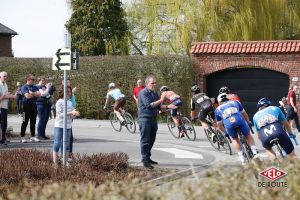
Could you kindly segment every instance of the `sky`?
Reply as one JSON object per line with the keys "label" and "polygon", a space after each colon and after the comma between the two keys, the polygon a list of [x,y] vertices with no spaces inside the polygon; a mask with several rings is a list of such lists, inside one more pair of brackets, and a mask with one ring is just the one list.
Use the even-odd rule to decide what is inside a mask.
{"label": "sky", "polygon": [[[58,49],[65,46],[65,39],[66,31],[64,25],[70,17],[71,13],[65,0],[0,0],[0,23],[17,32],[19,34],[12,38],[12,47],[15,57],[53,57],[54,53]],[[124,3],[131,0],[123,0]]]}

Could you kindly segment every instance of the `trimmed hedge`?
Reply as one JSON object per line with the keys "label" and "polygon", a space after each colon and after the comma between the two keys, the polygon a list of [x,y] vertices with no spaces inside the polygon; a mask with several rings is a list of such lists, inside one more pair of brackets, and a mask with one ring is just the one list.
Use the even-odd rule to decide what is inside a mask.
{"label": "trimmed hedge", "polygon": [[[127,101],[125,109],[135,115],[137,109],[134,101],[132,97],[132,91],[138,78],[144,80],[146,76],[151,74],[157,76],[158,88],[162,85],[167,85],[173,90],[183,97],[184,103],[183,112],[188,115],[188,110],[189,100],[191,96],[190,87],[194,82],[192,64],[190,57],[184,56],[169,56],[161,57],[153,56],[149,57],[139,56],[106,56],[102,57],[80,57],[80,69],[77,71],[68,71],[68,77],[71,81],[73,86],[77,86],[77,92],[76,96],[78,108],[83,118],[103,119],[107,119],[107,111],[103,110],[108,82],[115,82],[121,90],[126,95]],[[58,89],[60,87],[63,76],[63,71],[53,71],[51,66],[52,58],[0,58],[0,71],[8,71],[9,77],[8,83],[10,92],[16,89],[16,82],[20,81],[24,84],[26,76],[30,73],[34,73],[37,76],[45,76],[48,80],[53,82]],[[10,107],[10,112],[15,112],[15,102]]]}

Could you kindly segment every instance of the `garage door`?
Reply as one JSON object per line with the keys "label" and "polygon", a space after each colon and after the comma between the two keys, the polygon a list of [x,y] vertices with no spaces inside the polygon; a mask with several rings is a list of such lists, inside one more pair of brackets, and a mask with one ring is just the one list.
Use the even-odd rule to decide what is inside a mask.
{"label": "garage door", "polygon": [[256,68],[239,68],[235,69],[226,70],[212,74],[207,77],[207,92],[208,96],[213,97],[217,97],[219,88],[224,85],[228,86],[232,92],[238,94],[245,109],[248,113],[252,119],[253,116],[257,110],[256,105],[259,99],[263,97],[269,97],[272,101],[273,105],[279,106],[278,102],[282,97],[287,95],[288,91],[289,83],[289,79],[288,75],[275,71]]}

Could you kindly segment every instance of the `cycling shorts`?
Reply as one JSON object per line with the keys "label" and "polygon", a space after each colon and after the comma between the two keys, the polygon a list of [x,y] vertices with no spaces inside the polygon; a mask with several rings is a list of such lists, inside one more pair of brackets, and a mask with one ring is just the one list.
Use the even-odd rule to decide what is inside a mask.
{"label": "cycling shorts", "polygon": [[248,136],[249,132],[250,134],[250,130],[249,126],[243,116],[239,114],[236,114],[229,117],[224,120],[223,119],[224,126],[228,134],[234,139],[238,137],[237,130],[235,129],[239,128],[241,132],[244,136]]}
{"label": "cycling shorts", "polygon": [[274,145],[269,142],[277,137],[279,140],[278,142],[279,144],[287,154],[290,154],[294,149],[294,147],[289,137],[286,132],[285,132],[281,123],[279,122],[275,122],[277,123],[270,124],[261,128],[259,131],[260,135],[260,139],[264,148],[270,150],[272,147]]}
{"label": "cycling shorts", "polygon": [[[206,116],[207,118],[208,113],[216,111],[215,110],[215,109],[211,101],[209,100],[205,100],[199,105],[200,109],[198,115],[198,117],[200,121],[204,121],[205,122],[206,120]],[[213,119],[214,121],[215,119],[215,115],[212,115]]]}
{"label": "cycling shorts", "polygon": [[[179,98],[177,99],[176,99],[170,104],[174,104],[173,105],[178,107],[182,106],[183,103],[181,99]],[[172,109],[170,110],[171,116],[175,117],[176,115],[177,117],[177,110],[179,109]]]}
{"label": "cycling shorts", "polygon": [[123,98],[121,98],[115,101],[114,108],[114,110],[119,110],[119,108],[124,106],[126,102],[126,100],[124,96]]}

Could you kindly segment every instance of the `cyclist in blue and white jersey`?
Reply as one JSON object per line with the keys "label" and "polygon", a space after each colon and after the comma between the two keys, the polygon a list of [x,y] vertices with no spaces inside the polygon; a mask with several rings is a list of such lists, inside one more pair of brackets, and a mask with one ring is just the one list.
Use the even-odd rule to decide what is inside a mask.
{"label": "cyclist in blue and white jersey", "polygon": [[245,163],[245,159],[242,152],[241,147],[236,129],[238,127],[239,127],[242,133],[246,138],[250,146],[252,151],[256,158],[257,153],[255,143],[253,138],[251,134],[250,135],[250,130],[249,126],[253,126],[252,125],[249,119],[248,115],[239,101],[231,100],[229,100],[227,95],[226,93],[222,93],[220,94],[219,94],[217,99],[219,103],[219,105],[215,112],[218,127],[221,131],[226,132],[232,137],[232,143],[235,148],[236,149],[240,159],[243,164]]}
{"label": "cyclist in blue and white jersey", "polygon": [[125,104],[126,102],[125,95],[119,90],[121,89],[116,88],[116,87],[115,83],[110,83],[108,86],[108,90],[106,98],[106,103],[105,101],[104,109],[106,109],[110,99],[111,98],[115,100],[114,108],[114,112],[115,112],[118,118],[121,122],[122,125],[124,125],[124,119],[121,114],[122,108]]}
{"label": "cyclist in blue and white jersey", "polygon": [[[270,144],[270,141],[278,137],[280,146],[282,147],[287,154],[293,157],[297,157],[294,150],[294,147],[290,139],[291,138],[296,138],[296,135],[292,132],[291,128],[284,115],[280,108],[276,106],[271,106],[271,101],[266,97],[259,100],[257,106],[259,110],[256,113],[253,118],[254,126],[258,132],[258,136],[261,141],[263,146],[266,150],[270,158],[274,159],[276,156],[275,152],[272,149],[273,144]],[[284,130],[283,125],[287,131]]]}

